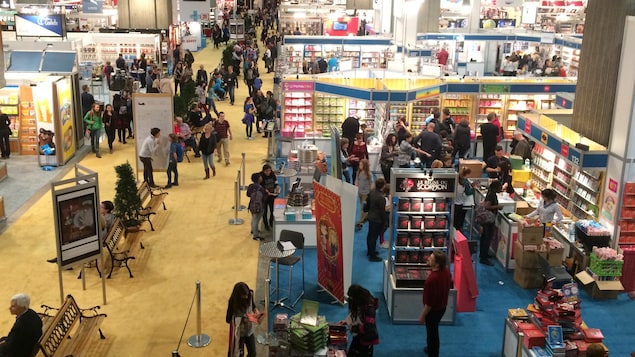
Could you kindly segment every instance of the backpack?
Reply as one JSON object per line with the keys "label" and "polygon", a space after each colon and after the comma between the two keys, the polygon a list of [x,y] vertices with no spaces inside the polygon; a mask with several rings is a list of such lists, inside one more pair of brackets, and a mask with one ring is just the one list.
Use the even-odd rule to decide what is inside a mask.
{"label": "backpack", "polygon": [[263,190],[261,189],[256,189],[251,198],[249,210],[253,213],[259,213],[263,212],[264,198]]}
{"label": "backpack", "polygon": [[184,150],[182,145],[177,145],[176,147],[177,162],[183,162],[184,154]]}
{"label": "backpack", "polygon": [[245,79],[248,80],[253,80],[254,78],[254,70],[252,68],[248,68],[245,74]]}

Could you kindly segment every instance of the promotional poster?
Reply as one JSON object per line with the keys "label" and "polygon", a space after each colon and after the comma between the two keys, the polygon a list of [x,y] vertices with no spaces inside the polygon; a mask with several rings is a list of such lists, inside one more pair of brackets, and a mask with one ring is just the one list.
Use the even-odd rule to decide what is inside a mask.
{"label": "promotional poster", "polygon": [[340,197],[333,192],[318,183],[313,183],[315,199],[315,211],[317,231],[317,255],[318,277],[318,284],[341,303],[344,303],[345,296],[342,244],[342,225],[341,218],[342,210]]}

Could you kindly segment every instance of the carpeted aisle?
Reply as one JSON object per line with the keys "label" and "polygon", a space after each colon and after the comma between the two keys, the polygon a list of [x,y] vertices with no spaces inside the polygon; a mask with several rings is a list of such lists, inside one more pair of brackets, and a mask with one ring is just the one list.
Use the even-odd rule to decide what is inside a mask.
{"label": "carpeted aisle", "polygon": [[[202,162],[191,155],[192,163],[179,163],[180,186],[172,188],[165,199],[167,211],[160,210],[156,218],[156,232],[145,232],[142,239],[146,248],[142,258],[129,262],[135,277],[130,280],[126,270],[116,269],[112,279],[107,280],[107,303],[100,311],[109,314],[102,327],[107,339],[101,343],[106,351],[99,356],[152,356],[169,355],[176,347],[194,295],[196,279],[202,283],[202,331],[212,337],[212,343],[208,348],[194,349],[187,346],[187,338],[197,332],[194,312],[191,317],[180,349],[183,356],[220,356],[226,354],[228,326],[225,322],[227,300],[235,283],[242,280],[255,288],[259,243],[251,239],[249,233],[249,214],[245,211],[238,214],[246,223],[239,226],[228,225],[228,220],[233,217],[233,186],[243,151],[246,158],[246,177],[262,168],[262,160],[266,155],[266,139],[258,136],[252,141],[246,140],[242,123],[242,103],[247,94],[246,87],[240,82],[235,105],[231,107],[227,101],[217,103],[219,111],[225,111],[235,138],[230,144],[231,166],[217,166],[217,176],[205,181]],[[5,273],[0,301],[8,306],[10,297],[16,292],[26,292],[32,296],[32,307],[38,312],[41,304],[60,305],[60,297],[57,267],[45,261],[55,255],[55,237],[50,190],[1,234],[0,241],[0,268]],[[113,167],[126,161],[134,162],[135,152],[132,139],[125,145],[115,142],[114,154],[107,154],[106,144],[102,143],[102,160],[88,154],[80,164],[99,173],[100,200],[113,199],[116,176]],[[102,305],[101,281],[94,269],[88,271],[85,291],[75,271],[63,271],[64,294],[73,294],[81,307]],[[221,51],[210,46],[196,54],[195,69],[202,62],[209,73],[220,61]],[[6,311],[0,317],[0,335],[6,335],[15,319]],[[263,74],[266,89],[271,90],[273,74]],[[166,173],[155,172],[155,181],[165,185]],[[149,133],[137,133],[137,141],[145,138]],[[247,198],[242,191],[243,205]]]}

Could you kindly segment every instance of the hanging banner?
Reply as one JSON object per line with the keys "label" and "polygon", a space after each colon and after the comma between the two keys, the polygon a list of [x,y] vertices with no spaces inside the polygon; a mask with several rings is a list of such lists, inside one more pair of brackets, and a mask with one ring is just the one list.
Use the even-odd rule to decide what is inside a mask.
{"label": "hanging banner", "polygon": [[73,123],[75,123],[75,117],[73,109],[72,92],[70,77],[65,78],[60,80],[55,83],[57,104],[56,110],[58,111],[62,135],[58,138],[57,142],[61,142],[63,157],[62,162],[65,163],[75,154],[76,146],[74,135]]}
{"label": "hanging banner", "polygon": [[102,13],[103,11],[103,0],[83,0],[82,3],[82,12],[85,13]]}
{"label": "hanging banner", "polygon": [[342,213],[341,200],[339,196],[325,187],[314,181],[313,185],[315,200],[315,209],[317,237],[317,252],[318,284],[325,290],[341,303],[344,303],[344,297],[345,293],[342,248],[343,244],[342,237],[342,224],[341,219]]}
{"label": "hanging banner", "polygon": [[61,14],[52,14],[45,16],[21,14],[15,14],[16,37],[65,37],[66,33],[65,20],[65,15]]}

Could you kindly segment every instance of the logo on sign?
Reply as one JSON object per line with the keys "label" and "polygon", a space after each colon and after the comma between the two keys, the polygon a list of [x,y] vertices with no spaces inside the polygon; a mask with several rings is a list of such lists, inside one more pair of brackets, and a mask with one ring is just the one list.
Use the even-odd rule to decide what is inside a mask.
{"label": "logo on sign", "polygon": [[397,182],[397,192],[454,192],[454,179],[439,179],[417,178],[398,178],[396,184]]}
{"label": "logo on sign", "polygon": [[531,133],[531,121],[527,119],[526,118],[525,125],[525,132],[530,133]]}
{"label": "logo on sign", "polygon": [[608,189],[613,192],[617,193],[618,186],[618,182],[615,180],[611,178],[610,177],[608,184]]}
{"label": "logo on sign", "polygon": [[550,87],[551,86],[548,85],[544,86],[543,90],[545,91],[543,92],[550,92]]}
{"label": "logo on sign", "polygon": [[569,151],[569,146],[565,144],[562,144],[561,149],[561,155],[565,157],[568,157]]}
{"label": "logo on sign", "polygon": [[541,142],[545,144],[549,143],[548,142],[548,134],[544,132],[542,132],[541,135]]}

